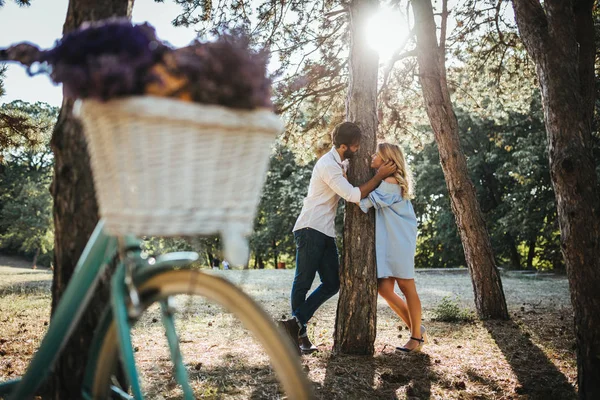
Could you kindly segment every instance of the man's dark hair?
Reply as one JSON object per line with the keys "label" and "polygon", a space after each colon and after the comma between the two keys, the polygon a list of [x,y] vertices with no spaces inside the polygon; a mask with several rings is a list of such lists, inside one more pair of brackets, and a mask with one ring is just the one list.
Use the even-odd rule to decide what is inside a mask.
{"label": "man's dark hair", "polygon": [[343,144],[349,147],[350,146],[360,143],[362,137],[360,128],[355,123],[349,122],[344,122],[337,125],[334,129],[332,135],[332,141],[335,147],[338,148]]}

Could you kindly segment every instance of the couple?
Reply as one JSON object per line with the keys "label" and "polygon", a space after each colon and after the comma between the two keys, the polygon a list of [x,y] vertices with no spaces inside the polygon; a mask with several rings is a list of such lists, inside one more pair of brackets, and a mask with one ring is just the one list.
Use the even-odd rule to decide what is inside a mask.
{"label": "couple", "polygon": [[[340,283],[339,276],[339,259],[335,240],[334,221],[339,197],[356,204],[366,213],[373,206],[376,211],[376,249],[378,292],[407,325],[412,333],[407,343],[397,349],[404,352],[419,351],[424,343],[425,328],[421,324],[421,306],[414,280],[414,256],[416,248],[417,222],[410,200],[412,196],[412,179],[401,149],[396,145],[381,142],[377,147],[377,152],[372,155],[371,167],[377,170],[375,176],[359,187],[351,186],[346,177],[347,160],[353,157],[360,148],[361,130],[355,123],[345,122],[336,126],[332,134],[333,148],[319,159],[314,168],[302,210],[293,229],[297,249],[296,260],[296,271],[291,294],[292,318],[279,322],[302,354],[318,350],[307,337],[307,323],[319,307],[338,292]],[[306,298],[317,272],[322,283]],[[406,298],[405,302],[394,290],[396,282]]]}

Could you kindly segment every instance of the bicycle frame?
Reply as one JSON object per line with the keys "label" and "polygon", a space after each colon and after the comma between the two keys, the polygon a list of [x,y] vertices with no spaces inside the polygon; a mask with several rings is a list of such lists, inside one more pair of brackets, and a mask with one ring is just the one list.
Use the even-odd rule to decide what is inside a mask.
{"label": "bicycle frame", "polygon": [[[48,331],[44,337],[38,350],[31,361],[24,376],[16,380],[0,383],[0,396],[12,399],[24,399],[33,397],[40,385],[48,378],[53,366],[78,323],[92,296],[99,277],[107,266],[121,250],[139,248],[141,242],[133,236],[125,236],[119,239],[104,232],[104,221],[100,220],[92,234],[77,264],[72,277],[51,320]],[[126,283],[126,267],[121,259],[111,282],[111,303],[119,337],[120,350],[123,358],[126,375],[131,385],[134,396],[141,398],[141,391],[137,377],[130,334],[130,328],[126,298],[131,293]],[[198,258],[196,253],[174,253],[157,258],[155,265],[139,269],[144,271],[143,275],[147,276],[173,266],[188,264]],[[176,375],[180,375],[182,365],[175,332],[168,327],[173,320],[167,315],[163,320],[166,329],[175,363]],[[139,250],[129,260],[135,262],[140,261]],[[178,379],[185,390],[186,378],[184,382]],[[128,394],[122,393],[122,397],[128,398]],[[91,349],[95,348],[93,343]]]}

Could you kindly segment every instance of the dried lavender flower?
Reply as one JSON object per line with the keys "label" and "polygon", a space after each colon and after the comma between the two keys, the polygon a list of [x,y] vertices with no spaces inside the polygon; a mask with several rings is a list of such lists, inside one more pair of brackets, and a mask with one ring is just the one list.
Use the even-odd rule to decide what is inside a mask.
{"label": "dried lavender flower", "polygon": [[167,56],[172,54],[173,60],[170,64],[176,66],[170,68],[173,74],[186,77],[189,83],[181,90],[188,92],[191,99],[195,102],[207,104],[217,104],[228,107],[245,109],[264,108],[272,108],[271,95],[271,82],[267,75],[268,54],[265,50],[256,52],[251,49],[247,37],[225,34],[214,42],[201,43],[197,41],[187,47],[175,50]]}
{"label": "dried lavender flower", "polygon": [[[238,33],[221,35],[216,41],[204,43],[197,41],[187,47],[173,50],[157,39],[154,28],[148,24],[134,25],[127,19],[110,19],[86,24],[79,29],[67,34],[50,50],[40,50],[34,45],[23,43],[0,51],[0,60],[18,61],[27,66],[31,74],[48,73],[54,82],[63,84],[67,96],[74,98],[94,98],[102,100],[134,95],[151,95],[175,98],[181,100],[241,109],[272,108],[271,95],[271,82],[267,75],[268,52],[264,51],[253,51],[248,37]],[[35,65],[38,69],[33,71]]]}
{"label": "dried lavender flower", "polygon": [[121,96],[142,94],[147,80],[147,70],[159,60],[168,48],[156,38],[155,31],[149,24],[133,25],[126,19],[112,19],[93,23],[87,23],[77,30],[67,34],[51,50],[44,52],[41,58],[51,66],[50,76],[56,83],[63,83],[67,95],[74,98],[96,98],[104,100]]}

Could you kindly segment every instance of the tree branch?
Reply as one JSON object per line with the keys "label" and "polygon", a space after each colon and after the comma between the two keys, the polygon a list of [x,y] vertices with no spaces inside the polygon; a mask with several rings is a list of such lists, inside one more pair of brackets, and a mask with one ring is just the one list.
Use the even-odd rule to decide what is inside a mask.
{"label": "tree branch", "polygon": [[[544,51],[539,49],[546,49],[549,41],[548,21],[544,10],[539,0],[513,0],[513,7],[517,24],[523,41],[529,53],[536,63],[543,57]],[[537,41],[542,46],[534,46]]]}
{"label": "tree branch", "polygon": [[448,0],[443,0],[442,3],[441,24],[439,44],[439,54],[441,69],[443,72],[443,78],[445,79],[446,72],[445,61],[446,42],[447,28],[447,20],[449,15],[448,8]]}

